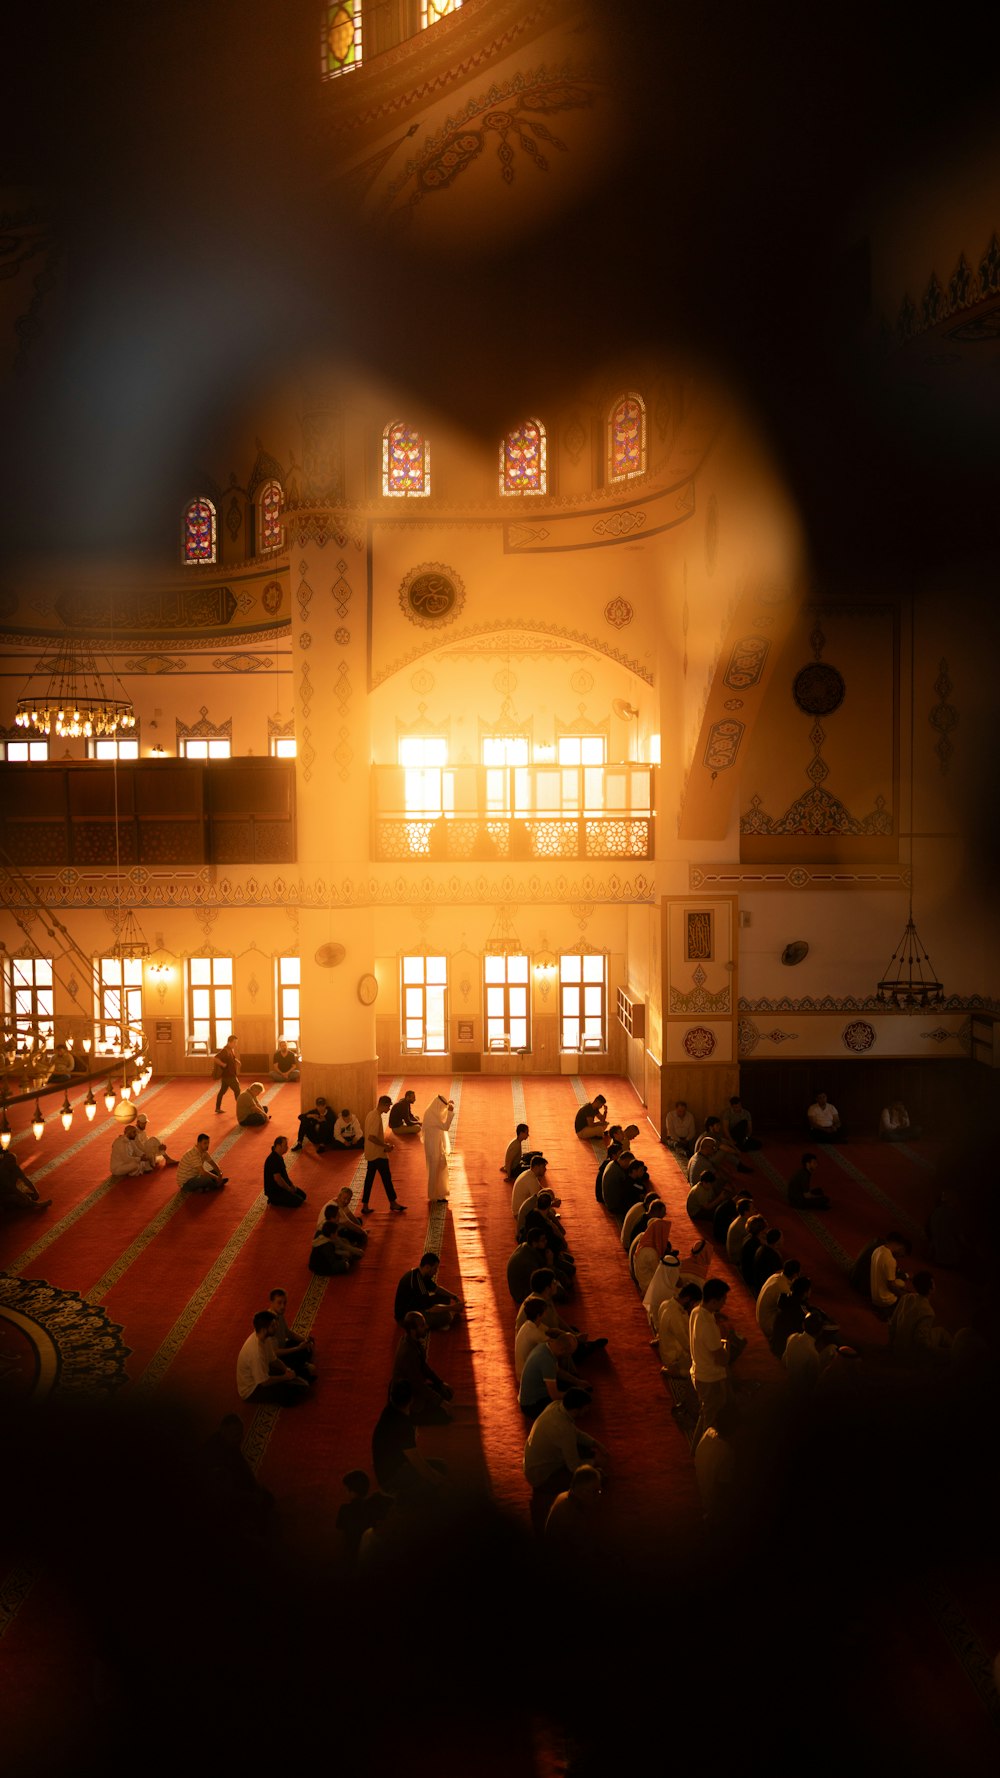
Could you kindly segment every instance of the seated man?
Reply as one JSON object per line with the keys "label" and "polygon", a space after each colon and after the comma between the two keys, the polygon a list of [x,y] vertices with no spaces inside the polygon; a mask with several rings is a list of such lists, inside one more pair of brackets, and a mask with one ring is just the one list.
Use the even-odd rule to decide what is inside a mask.
{"label": "seated man", "polygon": [[528,1354],[523,1367],[518,1389],[518,1402],[524,1414],[533,1421],[550,1402],[558,1399],[567,1389],[580,1386],[575,1373],[562,1367],[560,1360],[571,1358],[574,1347],[572,1338],[558,1330],[547,1329],[544,1341],[535,1344]]}
{"label": "seated man", "polygon": [[745,1152],[759,1150],[761,1143],[753,1137],[751,1113],[743,1106],[739,1095],[734,1095],[729,1098],[728,1106],[723,1115],[723,1127],[729,1140],[738,1151]]}
{"label": "seated man", "polygon": [[449,1424],[453,1418],[444,1405],[453,1399],[453,1391],[433,1370],[427,1360],[426,1345],[429,1329],[424,1315],[418,1310],[411,1310],[403,1317],[401,1335],[395,1354],[391,1380],[393,1384],[402,1381],[409,1384],[411,1391],[410,1418],[414,1424]]}
{"label": "seated man", "polygon": [[728,1175],[734,1170],[751,1175],[753,1169],[740,1159],[740,1151],[734,1142],[729,1138],[721,1118],[711,1114],[706,1120],[704,1134],[712,1138],[717,1144],[714,1166],[717,1173],[724,1172]]}
{"label": "seated man", "polygon": [[289,1326],[286,1319],[287,1295],[283,1288],[277,1287],[269,1292],[269,1307],[275,1319],[268,1354],[291,1368],[297,1376],[303,1376],[309,1381],[314,1381],[318,1373],[314,1361],[314,1339],[312,1335],[300,1335]]}
{"label": "seated man", "polygon": [[138,1177],[153,1171],[154,1161],[145,1151],[144,1145],[139,1143],[137,1125],[133,1122],[128,1124],[114,1140],[111,1147],[110,1166],[111,1175],[115,1178]]}
{"label": "seated man", "polygon": [[280,1136],[274,1140],[272,1147],[264,1161],[263,1172],[263,1185],[264,1195],[268,1203],[276,1207],[298,1208],[305,1202],[306,1192],[294,1185],[288,1173],[285,1158],[289,1145],[286,1137]]}
{"label": "seated man", "polygon": [[300,1151],[306,1138],[314,1145],[319,1153],[323,1153],[333,1138],[335,1117],[333,1110],[324,1097],[318,1094],[314,1107],[302,1113],[299,1118],[298,1139],[293,1145],[292,1152]]}
{"label": "seated man", "polygon": [[696,1126],[694,1116],[689,1109],[686,1101],[678,1100],[666,1118],[666,1135],[668,1144],[685,1166],[693,1153],[696,1138]]}
{"label": "seated man", "polygon": [[253,1318],[253,1331],[240,1350],[237,1361],[236,1374],[237,1390],[242,1400],[255,1405],[273,1404],[290,1407],[305,1399],[309,1393],[309,1384],[280,1360],[269,1356],[268,1347],[273,1335],[276,1319],[271,1310],[257,1312]]}
{"label": "seated man", "polygon": [[577,1418],[590,1404],[590,1394],[579,1387],[568,1389],[560,1400],[551,1402],[534,1421],[524,1449],[523,1472],[532,1490],[547,1487],[557,1490],[568,1485],[579,1463],[607,1455],[605,1448],[575,1425]]}
{"label": "seated man", "polygon": [[149,1132],[147,1114],[140,1110],[135,1116],[136,1140],[138,1145],[157,1168],[171,1167],[179,1164],[167,1152],[165,1144]]}
{"label": "seated man", "polygon": [[[364,1134],[359,1120],[349,1108],[343,1108],[334,1122],[332,1135],[328,1145],[337,1150],[356,1150],[364,1148]],[[323,1152],[323,1145],[320,1145],[317,1152]]]}
{"label": "seated man", "polygon": [[42,1200],[30,1178],[20,1166],[14,1154],[9,1150],[0,1150],[0,1213],[38,1212],[50,1208],[52,1200]]}
{"label": "seated man", "polygon": [[299,1059],[294,1049],[290,1047],[286,1039],[282,1037],[278,1041],[277,1048],[273,1055],[270,1076],[271,1080],[278,1083],[287,1082],[297,1082],[300,1078]]}
{"label": "seated man", "polygon": [[436,1281],[441,1258],[434,1251],[427,1251],[422,1256],[417,1267],[404,1274],[397,1286],[394,1305],[394,1320],[401,1326],[407,1313],[416,1309],[425,1317],[428,1327],[434,1330],[448,1330],[459,1317],[464,1306],[460,1299]]}
{"label": "seated man", "polygon": [[582,1138],[590,1140],[603,1139],[608,1117],[607,1102],[603,1095],[597,1094],[593,1101],[586,1102],[579,1107],[574,1119],[574,1132]]}
{"label": "seated man", "polygon": [[803,1328],[806,1314],[810,1311],[809,1295],[811,1288],[811,1280],[800,1273],[792,1279],[788,1290],[777,1296],[769,1341],[772,1352],[776,1357],[781,1358],[789,1337]]}
{"label": "seated man", "polygon": [[922,1129],[912,1125],[906,1107],[898,1100],[883,1109],[880,1117],[879,1136],[882,1141],[901,1142],[921,1139]]}
{"label": "seated man", "polygon": [[67,1085],[71,1080],[74,1067],[74,1060],[73,1051],[66,1042],[60,1042],[55,1047],[53,1053],[52,1071],[48,1076],[47,1085]]}
{"label": "seated man", "polygon": [[520,1305],[529,1294],[531,1277],[534,1271],[543,1267],[552,1269],[565,1290],[565,1285],[559,1275],[558,1268],[554,1266],[546,1232],[536,1228],[517,1246],[507,1262],[507,1274],[508,1289],[515,1304]]}
{"label": "seated man", "polygon": [[890,1231],[872,1253],[870,1265],[870,1296],[872,1304],[883,1320],[888,1320],[896,1306],[897,1301],[907,1290],[907,1274],[898,1270],[897,1261],[910,1252],[910,1244],[898,1231]]}
{"label": "seated man", "polygon": [[368,1234],[360,1218],[353,1211],[353,1192],[351,1186],[345,1185],[339,1190],[335,1202],[338,1213],[338,1227],[343,1238],[351,1242],[363,1251],[368,1243]]}
{"label": "seated man", "polygon": [[209,1152],[210,1140],[206,1133],[200,1133],[196,1139],[195,1145],[182,1156],[178,1164],[177,1186],[180,1190],[186,1192],[206,1192],[221,1189],[228,1183],[228,1177],[224,1176]]}
{"label": "seated man", "polygon": [[269,1120],[270,1114],[260,1101],[260,1096],[265,1090],[264,1083],[254,1082],[238,1094],[236,1110],[237,1122],[243,1127],[253,1127],[266,1124]]}
{"label": "seated man", "polygon": [[711,1222],[717,1209],[727,1197],[732,1195],[731,1188],[727,1181],[718,1179],[711,1167],[700,1172],[696,1182],[692,1183],[686,1197],[685,1208],[690,1220]]}
{"label": "seated man", "polygon": [[547,1546],[559,1557],[573,1565],[587,1560],[593,1546],[593,1538],[599,1526],[599,1512],[604,1478],[600,1470],[590,1464],[579,1464],[573,1473],[568,1488],[558,1494],[549,1511],[544,1524],[544,1535]]}
{"label": "seated man", "polygon": [[914,1275],[911,1291],[898,1298],[889,1323],[889,1342],[897,1356],[907,1362],[939,1361],[950,1357],[951,1334],[937,1322],[930,1299],[933,1289],[933,1276],[928,1270],[922,1270]]}
{"label": "seated man", "polygon": [[530,1162],[516,1177],[511,1196],[511,1210],[516,1222],[524,1202],[543,1188],[547,1163],[545,1155],[536,1152],[532,1156]]}
{"label": "seated man", "polygon": [[540,1299],[543,1305],[541,1320],[544,1326],[558,1329],[573,1336],[576,1341],[574,1359],[581,1363],[594,1352],[606,1349],[608,1342],[606,1336],[591,1337],[563,1319],[554,1305],[560,1289],[555,1272],[549,1267],[538,1267],[530,1276],[530,1293],[521,1304],[515,1322],[515,1350],[517,1346],[517,1339],[528,1317],[528,1304],[534,1298]]}
{"label": "seated man", "polygon": [[748,1287],[753,1287],[753,1265],[768,1226],[766,1218],[758,1213],[748,1218],[745,1240],[739,1257],[739,1269]]}
{"label": "seated man", "polygon": [[654,1189],[645,1194],[642,1200],[631,1206],[623,1220],[620,1233],[621,1242],[626,1252],[630,1252],[634,1239],[645,1230],[651,1209],[654,1204],[662,1201]]}
{"label": "seated man", "polygon": [[[315,1275],[324,1276],[347,1275],[360,1256],[360,1249],[344,1239],[339,1230],[337,1215],[327,1216],[314,1232],[308,1263],[309,1270]],[[326,1206],[328,1212],[332,1206]]]}
{"label": "seated man", "polygon": [[531,1150],[529,1125],[520,1122],[516,1127],[515,1135],[507,1147],[501,1171],[511,1183],[517,1180],[523,1172],[529,1168],[532,1160],[541,1151]]}
{"label": "seated man", "polygon": [[[535,1346],[544,1343],[548,1331],[559,1331],[558,1325],[551,1329],[544,1318],[548,1304],[541,1295],[529,1295],[521,1306],[519,1316],[520,1326],[516,1329],[514,1345],[514,1366],[516,1379],[520,1382],[525,1362]],[[575,1342],[570,1351],[570,1360],[576,1348]]]}
{"label": "seated man", "polygon": [[646,1226],[635,1237],[629,1248],[629,1260],[631,1273],[640,1293],[644,1295],[650,1284],[657,1268],[667,1254],[673,1251],[670,1242],[671,1223],[664,1203],[657,1199],[650,1207]]}
{"label": "seated man", "polygon": [[782,1232],[778,1227],[771,1227],[764,1234],[756,1251],[747,1279],[755,1299],[769,1278],[780,1271],[785,1259],[781,1246]]}
{"label": "seated man", "polygon": [[414,1114],[412,1109],[416,1099],[415,1090],[408,1090],[391,1106],[388,1116],[388,1127],[394,1136],[415,1136],[421,1131],[421,1119]]}
{"label": "seated man", "polygon": [[443,1465],[423,1458],[417,1447],[417,1439],[411,1418],[412,1390],[408,1382],[401,1380],[390,1384],[389,1399],[372,1433],[372,1459],[376,1480],[384,1493],[410,1505],[423,1505],[432,1499],[444,1473]]}
{"label": "seated man", "polygon": [[728,1225],[725,1242],[727,1259],[730,1264],[739,1265],[743,1245],[747,1237],[747,1226],[754,1209],[752,1199],[745,1195],[735,1199],[736,1216]]}
{"label": "seated man", "polygon": [[240,1416],[234,1413],[225,1416],[201,1449],[201,1470],[205,1486],[205,1505],[217,1512],[220,1529],[224,1532],[235,1527],[240,1533],[252,1539],[260,1537],[267,1529],[274,1506],[274,1496],[258,1482],[241,1449],[244,1430]]}
{"label": "seated man", "polygon": [[824,1336],[825,1326],[823,1317],[813,1310],[805,1315],[802,1328],[789,1334],[781,1360],[795,1389],[806,1391],[813,1388],[819,1379],[822,1367],[821,1351],[818,1343]]}
{"label": "seated man", "polygon": [[829,1101],[825,1091],[820,1091],[807,1111],[807,1121],[810,1135],[813,1140],[823,1143],[832,1143],[842,1138],[843,1134],[840,1115],[836,1107]]}
{"label": "seated man", "polygon": [[789,1259],[763,1283],[757,1296],[755,1310],[757,1322],[768,1341],[773,1333],[775,1319],[780,1299],[789,1293],[795,1279],[801,1275],[801,1265],[797,1259]]}
{"label": "seated man", "polygon": [[702,1300],[702,1287],[693,1283],[687,1283],[661,1303],[658,1314],[657,1337],[663,1375],[678,1379],[689,1377],[691,1362],[690,1331],[690,1316],[693,1310]]}
{"label": "seated man", "polygon": [[818,1165],[818,1157],[809,1152],[802,1154],[800,1167],[790,1177],[787,1188],[788,1204],[798,1209],[826,1210],[830,1208],[830,1200],[822,1189],[812,1184],[812,1177]]}
{"label": "seated man", "polygon": [[624,1151],[607,1165],[601,1177],[601,1190],[605,1207],[619,1222],[623,1221],[629,1209],[636,1203],[641,1203],[647,1189],[648,1175],[644,1162]]}

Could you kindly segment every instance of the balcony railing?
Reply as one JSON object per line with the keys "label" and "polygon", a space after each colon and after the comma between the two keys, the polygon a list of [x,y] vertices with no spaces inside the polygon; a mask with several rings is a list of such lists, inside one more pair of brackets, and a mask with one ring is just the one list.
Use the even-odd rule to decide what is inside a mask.
{"label": "balcony railing", "polygon": [[377,861],[454,863],[583,860],[650,860],[654,854],[653,773],[649,765],[618,765],[595,768],[458,766],[410,774],[403,768],[375,766],[372,773],[372,859]]}

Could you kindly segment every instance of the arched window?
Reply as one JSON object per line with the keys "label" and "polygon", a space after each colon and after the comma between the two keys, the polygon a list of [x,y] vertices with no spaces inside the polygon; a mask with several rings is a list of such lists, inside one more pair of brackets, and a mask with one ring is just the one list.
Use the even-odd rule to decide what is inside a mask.
{"label": "arched window", "polygon": [[523,423],[504,438],[500,453],[500,493],[545,494],[547,486],[547,449],[545,429],[540,421],[532,419]]}
{"label": "arched window", "polygon": [[183,560],[187,565],[214,564],[217,559],[217,518],[215,505],[205,497],[198,497],[189,504],[184,513],[182,548]]}
{"label": "arched window", "polygon": [[410,495],[420,497],[430,494],[430,464],[429,447],[422,435],[400,420],[386,427],[383,434],[382,479],[383,494],[389,496]]}
{"label": "arched window", "polygon": [[620,482],[644,473],[646,468],[646,419],[645,406],[640,396],[630,392],[622,397],[613,408],[608,421],[608,482]]}
{"label": "arched window", "polygon": [[261,491],[258,502],[259,527],[258,532],[258,553],[263,554],[282,549],[284,541],[284,530],[281,520],[284,496],[279,482],[272,480],[267,482]]}
{"label": "arched window", "polygon": [[421,28],[425,29],[439,20],[461,9],[462,0],[421,0]]}
{"label": "arched window", "polygon": [[358,68],[362,60],[362,0],[331,0],[323,7],[321,39],[321,71],[324,79],[329,79]]}

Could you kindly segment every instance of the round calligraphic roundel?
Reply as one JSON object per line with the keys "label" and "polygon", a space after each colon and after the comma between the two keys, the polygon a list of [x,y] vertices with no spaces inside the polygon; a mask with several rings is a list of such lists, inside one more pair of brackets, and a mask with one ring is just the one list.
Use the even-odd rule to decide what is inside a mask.
{"label": "round calligraphic roundel", "polygon": [[364,973],[359,980],[357,989],[358,997],[363,1005],[370,1006],[374,1004],[378,994],[378,982],[373,973]]}
{"label": "round calligraphic roundel", "polygon": [[411,569],[404,579],[400,591],[400,605],[410,621],[423,627],[439,627],[453,623],[465,604],[465,590],[462,581],[453,569],[441,563],[423,563]]}
{"label": "round calligraphic roundel", "polygon": [[845,681],[837,669],[821,661],[814,661],[805,666],[796,674],[792,687],[794,701],[802,712],[819,717],[828,716],[837,710],[843,702],[846,691]]}

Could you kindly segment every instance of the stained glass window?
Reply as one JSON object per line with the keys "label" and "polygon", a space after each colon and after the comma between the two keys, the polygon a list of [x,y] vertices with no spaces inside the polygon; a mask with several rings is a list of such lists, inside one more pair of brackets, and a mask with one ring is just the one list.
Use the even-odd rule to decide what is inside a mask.
{"label": "stained glass window", "polygon": [[461,9],[462,0],[421,0],[421,28],[425,29],[439,20]]}
{"label": "stained glass window", "polygon": [[622,481],[643,473],[646,467],[646,421],[645,406],[640,396],[633,392],[623,396],[612,410],[609,421],[608,456],[608,475],[611,482]]}
{"label": "stained glass window", "polygon": [[284,530],[281,520],[283,504],[283,496],[280,484],[274,480],[265,485],[260,495],[258,504],[259,520],[259,553],[263,554],[282,549],[284,540]]}
{"label": "stained glass window", "polygon": [[331,0],[324,6],[321,45],[321,71],[324,78],[329,79],[353,70],[360,66],[362,59],[362,0]]}
{"label": "stained glass window", "polygon": [[500,452],[500,492],[504,493],[545,494],[547,485],[547,446],[545,429],[538,420],[528,420],[505,437]]}
{"label": "stained glass window", "polygon": [[430,469],[429,446],[419,433],[402,422],[396,422],[386,427],[383,436],[383,471],[382,478],[383,494],[395,496],[401,495],[424,496],[430,494]]}
{"label": "stained glass window", "polygon": [[214,564],[217,559],[217,520],[215,505],[208,498],[200,497],[191,502],[185,510],[183,529],[183,559],[186,564]]}

